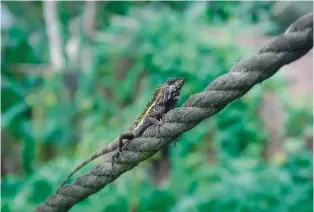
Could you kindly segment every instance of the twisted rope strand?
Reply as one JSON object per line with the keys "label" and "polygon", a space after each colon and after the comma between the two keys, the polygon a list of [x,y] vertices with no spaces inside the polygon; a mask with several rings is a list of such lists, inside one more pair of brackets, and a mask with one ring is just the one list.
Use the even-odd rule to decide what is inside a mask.
{"label": "twisted rope strand", "polygon": [[142,161],[150,157],[173,140],[192,128],[203,120],[208,118],[220,111],[233,101],[239,98],[249,91],[252,87],[270,77],[274,74],[283,66],[301,57],[313,48],[313,13],[301,17],[287,29],[285,33],[272,39],[254,55],[236,63],[232,68],[230,72],[219,77],[211,83],[208,86],[204,91],[193,95],[187,100],[181,108],[176,108],[165,115],[165,122],[160,128],[159,133],[157,127],[153,126],[147,129],[141,137],[135,139],[125,147],[119,159],[115,160],[116,172],[113,172],[111,165],[111,158],[113,153],[106,155],[104,164],[95,166],[88,174],[77,178],[73,184],[67,185],[60,189],[59,192],[49,197],[46,201],[35,210],[41,212],[57,212],[66,211],[82,200],[97,192],[116,179],[122,174],[136,166]]}

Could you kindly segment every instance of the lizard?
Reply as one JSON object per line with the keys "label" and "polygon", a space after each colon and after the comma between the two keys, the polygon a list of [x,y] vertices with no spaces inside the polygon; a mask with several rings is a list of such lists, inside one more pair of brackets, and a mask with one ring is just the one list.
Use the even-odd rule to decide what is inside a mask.
{"label": "lizard", "polygon": [[[136,119],[126,133],[121,134],[118,139],[111,143],[106,146],[98,152],[97,152],[77,166],[67,177],[65,181],[62,182],[60,189],[65,184],[68,179],[84,166],[97,158],[102,156],[110,152],[117,150],[112,159],[112,164],[114,164],[114,159],[119,157],[119,155],[122,151],[123,146],[130,142],[135,138],[140,136],[147,128],[155,124],[160,127],[163,121],[162,119],[166,113],[176,107],[179,99],[181,90],[186,80],[182,77],[177,78],[170,78],[163,84],[158,86],[155,90],[151,99],[147,104],[144,110],[141,114],[138,119]],[[124,140],[128,140],[125,143]]]}

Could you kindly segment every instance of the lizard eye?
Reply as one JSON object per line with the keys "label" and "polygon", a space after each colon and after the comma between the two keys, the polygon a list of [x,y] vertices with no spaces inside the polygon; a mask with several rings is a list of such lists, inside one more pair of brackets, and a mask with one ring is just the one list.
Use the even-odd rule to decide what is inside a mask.
{"label": "lizard eye", "polygon": [[175,83],[175,79],[171,78],[170,77],[167,81],[168,86],[169,85],[173,85]]}

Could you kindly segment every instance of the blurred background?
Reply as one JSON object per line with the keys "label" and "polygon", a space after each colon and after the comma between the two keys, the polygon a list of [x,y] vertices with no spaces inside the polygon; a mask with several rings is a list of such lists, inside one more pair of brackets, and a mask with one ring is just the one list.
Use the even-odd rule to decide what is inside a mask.
{"label": "blurred background", "polygon": [[[229,71],[233,64],[255,52],[272,37],[280,34],[297,18],[313,10],[313,2],[245,2],[39,2],[8,2],[1,1],[1,110],[2,114],[1,131],[1,208],[2,212],[19,211],[32,211],[50,195],[54,193],[72,169],[82,161],[124,131],[141,112],[150,98],[155,87],[170,77],[182,76],[186,78],[179,105],[183,103],[191,94],[202,91],[215,78]],[[175,147],[171,145],[100,191],[74,207],[70,211],[123,211],[140,212],[253,211],[274,212],[297,211],[303,212],[312,211],[313,195],[312,169],[313,161],[313,54],[311,50],[307,55],[283,68],[276,75],[252,89],[247,95],[231,104],[218,114],[181,136]],[[100,159],[81,170],[72,180],[85,173],[96,163],[102,163]]]}

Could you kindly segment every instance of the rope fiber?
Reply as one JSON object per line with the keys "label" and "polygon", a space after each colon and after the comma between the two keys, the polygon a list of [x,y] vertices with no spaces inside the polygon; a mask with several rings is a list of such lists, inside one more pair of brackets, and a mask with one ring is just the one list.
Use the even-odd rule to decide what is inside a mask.
{"label": "rope fiber", "polygon": [[156,126],[152,126],[145,131],[141,137],[135,139],[122,149],[125,150],[120,154],[120,158],[115,160],[116,171],[112,170],[111,161],[112,153],[105,155],[103,164],[93,167],[89,173],[80,177],[72,184],[67,185],[62,188],[55,194],[51,196],[42,204],[37,207],[36,212],[58,212],[67,211],[76,204],[102,189],[108,184],[114,181],[122,174],[138,165],[141,162],[152,156],[163,147],[180,136],[183,133],[191,129],[203,120],[212,116],[220,111],[233,101],[241,97],[251,89],[255,85],[267,79],[273,75],[283,66],[300,58],[313,48],[313,14],[311,13],[302,17],[296,21],[282,34],[272,39],[255,54],[247,58],[236,63],[232,68],[230,72],[219,77],[207,86],[204,91],[190,96],[182,107],[171,110],[165,117],[165,122],[160,128],[159,132]]}

